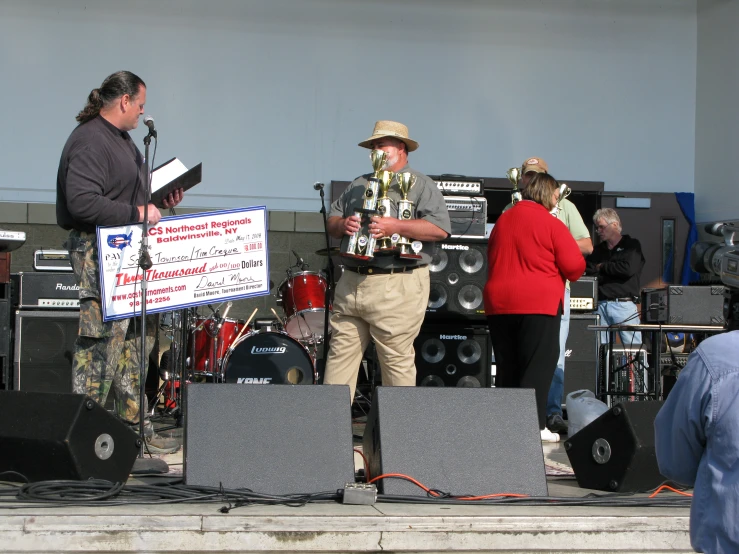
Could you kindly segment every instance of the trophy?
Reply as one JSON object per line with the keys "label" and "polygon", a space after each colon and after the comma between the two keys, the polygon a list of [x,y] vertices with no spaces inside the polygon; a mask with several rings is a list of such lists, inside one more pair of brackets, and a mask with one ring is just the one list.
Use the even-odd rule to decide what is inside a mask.
{"label": "trophy", "polygon": [[560,202],[564,199],[568,197],[572,192],[570,188],[566,183],[561,183],[559,189],[560,194],[554,207],[554,208],[549,212],[557,218],[560,210]]}
{"label": "trophy", "polygon": [[[377,207],[378,214],[382,217],[391,217],[391,205],[392,201],[387,195],[392,181],[394,177],[394,173],[389,171],[381,171],[379,176],[380,180],[379,189],[380,194],[378,198]],[[376,253],[392,253],[394,250],[394,246],[390,237],[383,237],[376,243],[375,250]]]}
{"label": "trophy", "polygon": [[373,175],[368,179],[364,194],[363,208],[356,208],[353,215],[360,219],[361,227],[349,239],[346,249],[341,255],[363,260],[368,260],[374,257],[375,240],[368,229],[369,220],[371,216],[377,213],[378,193],[381,181],[382,168],[386,165],[387,154],[380,150],[371,150],[370,157],[373,169]]}
{"label": "trophy", "polygon": [[513,167],[506,172],[506,176],[513,185],[513,189],[511,193],[512,201],[513,206],[514,205],[523,198],[520,191],[518,188],[518,183],[520,182],[522,174],[521,173],[521,169],[517,167]]}
{"label": "trophy", "polygon": [[[398,219],[403,220],[409,220],[413,218],[413,202],[407,199],[407,197],[416,180],[416,176],[410,172],[396,173],[397,180],[401,194],[401,199],[398,203]],[[422,248],[422,244],[419,240],[411,242],[407,237],[403,237],[395,233],[392,237],[392,242],[398,245],[400,258],[411,259],[420,259],[421,257],[418,253]]]}

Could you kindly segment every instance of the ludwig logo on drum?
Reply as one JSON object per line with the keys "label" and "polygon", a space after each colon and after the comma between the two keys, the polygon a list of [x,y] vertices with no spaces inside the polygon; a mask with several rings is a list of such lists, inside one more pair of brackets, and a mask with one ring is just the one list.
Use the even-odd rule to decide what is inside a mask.
{"label": "ludwig logo on drum", "polygon": [[251,354],[284,354],[287,350],[285,346],[277,347],[261,347],[253,346],[251,350]]}

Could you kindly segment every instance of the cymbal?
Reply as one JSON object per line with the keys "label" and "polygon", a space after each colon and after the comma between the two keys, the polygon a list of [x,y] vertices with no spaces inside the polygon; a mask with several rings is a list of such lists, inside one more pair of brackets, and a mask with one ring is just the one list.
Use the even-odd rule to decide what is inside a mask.
{"label": "cymbal", "polygon": [[331,255],[335,255],[339,254],[339,247],[332,247],[328,249],[325,248],[315,251],[316,256],[317,255],[324,256]]}

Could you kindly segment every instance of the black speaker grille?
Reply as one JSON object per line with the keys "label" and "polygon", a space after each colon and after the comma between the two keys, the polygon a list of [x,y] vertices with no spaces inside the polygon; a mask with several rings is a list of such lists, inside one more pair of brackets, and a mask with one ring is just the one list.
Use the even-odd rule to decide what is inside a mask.
{"label": "black speaker grille", "polygon": [[587,330],[587,326],[599,324],[599,314],[571,314],[568,338],[566,343],[564,381],[564,392],[562,402],[566,403],[567,394],[582,389],[589,390],[596,394],[598,393],[597,381],[598,369],[598,344],[599,338],[597,332]]}
{"label": "black speaker grille", "polygon": [[484,320],[483,290],[487,276],[487,239],[449,239],[437,245],[437,250],[429,267],[431,283],[428,307],[426,316],[427,320]]}
{"label": "black speaker grille", "polygon": [[437,387],[490,387],[491,377],[492,346],[487,328],[479,326],[447,325],[424,325],[414,343],[416,354],[417,385]]}
{"label": "black speaker grille", "polygon": [[32,392],[49,392],[72,393],[72,360],[79,324],[79,311],[30,311],[18,310],[16,314],[16,327],[14,365],[14,389]]}

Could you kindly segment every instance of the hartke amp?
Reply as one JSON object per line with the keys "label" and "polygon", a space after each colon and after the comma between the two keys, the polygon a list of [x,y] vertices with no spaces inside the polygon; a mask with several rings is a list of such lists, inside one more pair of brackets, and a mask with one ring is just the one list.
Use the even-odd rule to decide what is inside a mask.
{"label": "hartke amp", "polygon": [[[189,383],[185,390],[186,426],[184,436],[184,478],[187,485],[233,488],[245,487],[259,493],[282,494],[335,491],[354,481],[354,468],[349,387],[334,385],[296,386],[267,386],[261,385]],[[230,425],[213,424],[214,409],[228,415]]]}
{"label": "hartke amp", "polygon": [[[530,389],[475,389],[408,387],[377,387],[363,436],[363,451],[368,460],[371,477],[392,473],[407,475],[428,487],[455,495],[482,495],[506,492],[546,497],[548,492],[538,424],[534,391]],[[379,481],[378,487],[381,492],[394,495],[427,496],[424,490],[404,479],[387,478]]]}
{"label": "hartke amp", "polygon": [[599,353],[599,333],[587,330],[588,325],[598,325],[601,317],[597,314],[577,314],[571,313],[570,317],[569,332],[566,343],[564,377],[564,392],[562,400],[565,404],[567,395],[574,391],[585,389],[597,394],[597,384]]}
{"label": "hartke amp", "polygon": [[13,471],[25,476],[30,481],[103,479],[114,482],[126,482],[139,450],[138,437],[134,431],[87,396],[75,394],[45,393],[17,391],[0,391],[0,472]]}
{"label": "hartke amp", "polygon": [[466,320],[485,321],[483,298],[483,290],[487,276],[487,238],[473,239],[450,238],[438,244],[436,252],[430,265],[430,290],[429,301],[426,313],[426,321],[441,320]]}
{"label": "hartke amp", "polygon": [[654,420],[664,402],[652,401],[642,401],[617,404],[574,435],[565,442],[565,448],[579,486],[583,488],[607,491],[630,492],[643,492],[658,486],[667,479],[659,473],[654,442]]}
{"label": "hartke amp", "polygon": [[14,389],[25,391],[71,393],[73,389],[72,368],[72,359],[79,326],[79,310],[56,311],[46,310],[17,310],[15,317],[14,382]]}
{"label": "hartke amp", "polygon": [[447,387],[491,387],[491,371],[492,345],[487,327],[453,324],[451,325],[424,325],[414,343],[417,375],[416,386]]}

